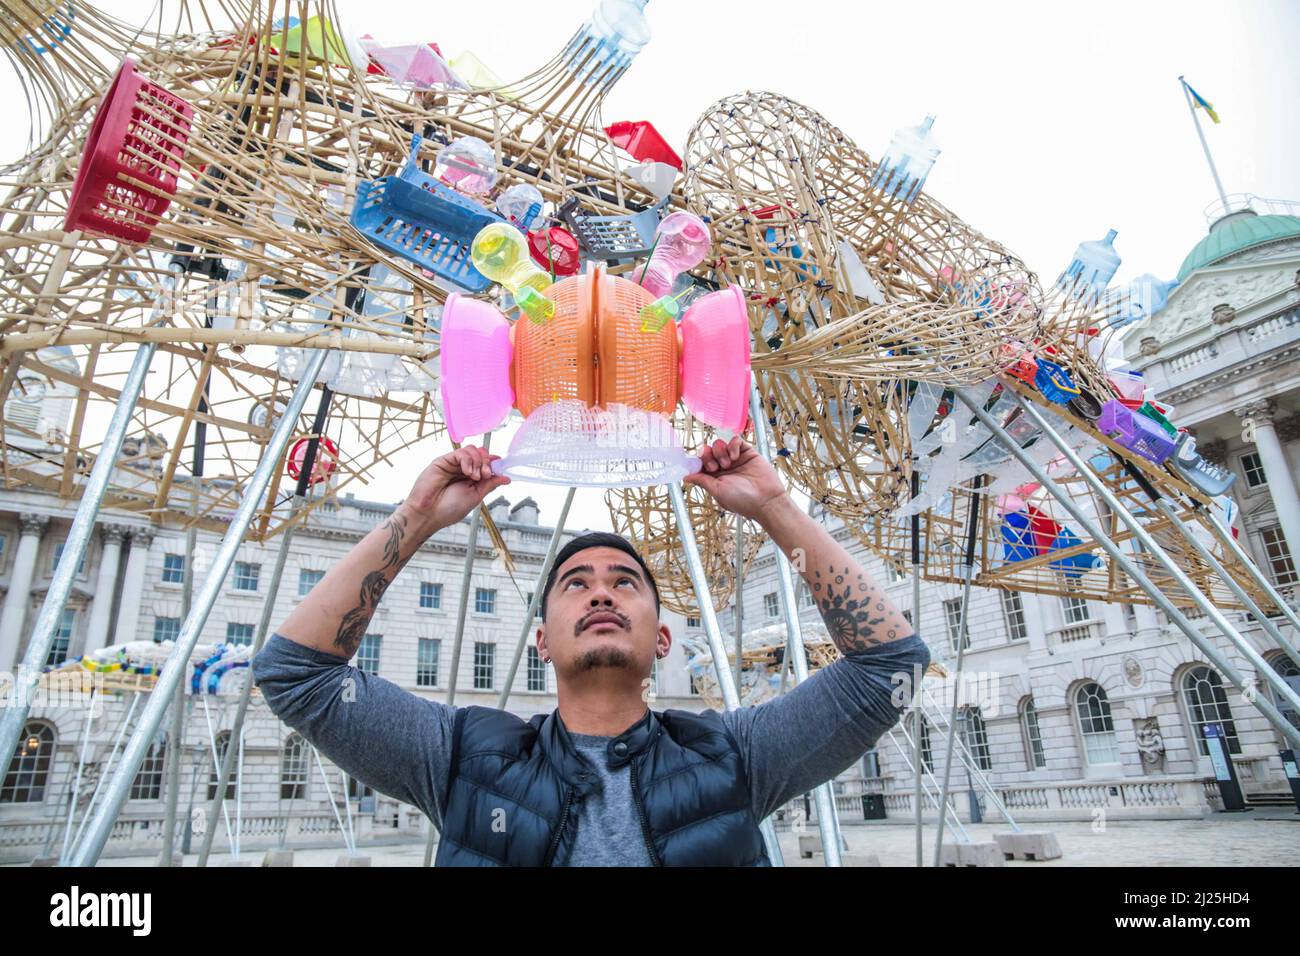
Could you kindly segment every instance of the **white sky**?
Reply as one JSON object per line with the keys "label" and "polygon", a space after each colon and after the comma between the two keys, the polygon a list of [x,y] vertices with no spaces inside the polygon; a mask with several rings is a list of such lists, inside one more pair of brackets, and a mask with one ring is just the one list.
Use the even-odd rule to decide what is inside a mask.
{"label": "white sky", "polygon": [[[1300,124],[1295,101],[1300,82],[1300,3],[1294,0],[1026,2],[995,0],[889,3],[651,0],[646,11],[654,37],[606,101],[605,121],[649,119],[681,153],[689,128],[712,101],[746,89],[777,91],[818,110],[876,159],[896,129],[936,113],[935,133],[943,151],[926,187],[928,192],[976,228],[1009,247],[1049,280],[1063,268],[1077,243],[1118,229],[1119,284],[1147,271],[1169,279],[1207,228],[1202,210],[1217,197],[1176,77],[1182,73],[1223,119],[1217,126],[1200,114],[1226,190],[1300,201]],[[394,41],[435,40],[449,57],[468,47],[505,79],[522,75],[547,59],[591,12],[595,0],[438,4],[393,0],[339,0],[348,30]],[[418,466],[446,450],[446,446],[417,446],[355,493],[382,501],[402,498]],[[601,491],[579,491],[569,526],[609,527]],[[557,516],[563,489],[515,484],[504,489],[513,501],[530,494],[541,502],[544,521]],[[0,158],[16,158],[27,140],[21,124],[0,125]],[[107,2],[95,5],[137,24],[150,13],[152,2]],[[12,73],[0,73],[3,102],[21,102]]]}

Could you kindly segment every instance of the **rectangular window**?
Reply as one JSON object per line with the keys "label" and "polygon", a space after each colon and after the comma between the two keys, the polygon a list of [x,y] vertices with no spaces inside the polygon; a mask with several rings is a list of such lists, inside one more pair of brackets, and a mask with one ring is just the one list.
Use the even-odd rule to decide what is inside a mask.
{"label": "rectangular window", "polygon": [[687,617],[686,622],[686,626],[689,628],[701,628],[701,618],[692,616],[693,617]]}
{"label": "rectangular window", "polygon": [[[962,602],[961,598],[954,598],[943,601],[946,626],[951,648],[955,654],[958,649],[958,635],[961,623],[961,608]],[[969,628],[967,629],[963,642],[963,647],[968,649],[970,645]]]}
{"label": "rectangular window", "polygon": [[1253,451],[1242,455],[1240,461],[1242,470],[1247,486],[1252,489],[1262,487],[1268,483],[1259,455]]}
{"label": "rectangular window", "polygon": [[438,682],[438,670],[440,650],[440,640],[421,638],[418,643],[417,660],[417,687],[436,687]]}
{"label": "rectangular window", "polygon": [[476,588],[475,599],[475,612],[482,614],[495,614],[496,610],[496,589]]}
{"label": "rectangular window", "polygon": [[699,680],[700,680],[694,672],[689,674],[689,693],[693,696],[699,696],[701,692]]}
{"label": "rectangular window", "polygon": [[1091,613],[1086,599],[1076,595],[1066,594],[1061,597],[1064,623],[1068,625],[1081,623],[1091,619]]}
{"label": "rectangular window", "polygon": [[912,612],[909,608],[908,610],[902,610],[901,613],[903,617],[907,620],[909,624],[913,624]]}
{"label": "rectangular window", "polygon": [[181,624],[180,618],[157,616],[155,620],[153,632],[153,642],[160,642],[166,640],[178,640]]}
{"label": "rectangular window", "polygon": [[185,579],[185,569],[186,563],[185,556],[181,554],[165,553],[163,558],[162,583],[183,584]]}
{"label": "rectangular window", "polygon": [[1280,586],[1296,582],[1298,577],[1292,556],[1280,525],[1263,529],[1260,533],[1266,556],[1275,584]]}
{"label": "rectangular window", "polygon": [[128,800],[158,800],[161,795],[165,757],[165,736],[160,736],[153,744],[146,754],[134,779],[128,796]]}
{"label": "rectangular window", "polygon": [[355,665],[357,669],[368,674],[377,675],[379,670],[382,636],[377,634],[365,634],[359,646],[355,660]]}
{"label": "rectangular window", "polygon": [[299,596],[307,596],[311,591],[323,578],[326,572],[322,570],[307,569],[300,569],[298,591]]}
{"label": "rectangular window", "polygon": [[257,592],[260,573],[260,564],[248,562],[235,562],[234,587],[236,590]]}
{"label": "rectangular window", "polygon": [[226,628],[226,643],[252,646],[254,638],[254,625],[247,623],[228,622]]}
{"label": "rectangular window", "polygon": [[806,607],[811,607],[815,606],[815,600],[811,588],[804,582],[801,586],[802,605]]}
{"label": "rectangular window", "polygon": [[527,649],[528,654],[527,667],[527,690],[535,692],[545,692],[547,688],[547,680],[546,667],[535,645],[530,645]]}
{"label": "rectangular window", "polygon": [[423,609],[441,609],[442,583],[420,582],[419,599],[419,607]]}
{"label": "rectangular window", "polygon": [[1022,640],[1027,639],[1027,631],[1024,608],[1021,593],[1016,591],[999,590],[1004,618],[1011,640]]}
{"label": "rectangular window", "polygon": [[[56,570],[63,553],[65,547],[66,541],[57,543],[55,547],[51,567],[51,575]],[[85,573],[87,555],[89,551],[89,546],[82,553],[76,572],[76,577],[82,577]]]}
{"label": "rectangular window", "polygon": [[[534,612],[534,619],[541,619],[542,617],[540,602]],[[528,606],[532,604],[534,597],[534,592],[528,592],[527,597]]]}
{"label": "rectangular window", "polygon": [[898,583],[906,578],[906,572],[898,565],[891,561],[886,561],[885,564],[887,583],[892,584]]}
{"label": "rectangular window", "polygon": [[54,632],[54,638],[45,662],[45,667],[54,667],[63,663],[67,658],[67,652],[75,626],[76,610],[71,608],[63,608]]}
{"label": "rectangular window", "polygon": [[476,642],[474,649],[474,672],[473,677],[475,689],[488,690],[493,689],[494,677],[495,645],[491,643],[481,642]]}
{"label": "rectangular window", "polygon": [[7,544],[7,536],[3,534],[0,534],[0,568],[3,567]]}
{"label": "rectangular window", "polygon": [[769,592],[764,595],[764,602],[765,612],[768,618],[775,619],[779,616],[780,611],[779,598],[777,592]]}

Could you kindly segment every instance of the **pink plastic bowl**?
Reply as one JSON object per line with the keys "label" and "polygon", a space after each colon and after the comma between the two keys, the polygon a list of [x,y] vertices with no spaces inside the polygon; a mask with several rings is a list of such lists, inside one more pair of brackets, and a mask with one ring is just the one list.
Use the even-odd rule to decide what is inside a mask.
{"label": "pink plastic bowl", "polygon": [[682,345],[681,356],[682,399],[689,410],[704,423],[739,433],[743,431],[747,422],[750,387],[750,330],[744,296],[738,287],[732,286],[701,297],[690,306],[681,320]]}
{"label": "pink plastic bowl", "polygon": [[467,437],[484,433],[501,425],[513,406],[514,397],[510,382],[510,368],[513,349],[510,337],[510,323],[495,307],[487,303],[453,294],[446,301],[441,321],[440,386],[444,417],[450,437],[458,443]]}

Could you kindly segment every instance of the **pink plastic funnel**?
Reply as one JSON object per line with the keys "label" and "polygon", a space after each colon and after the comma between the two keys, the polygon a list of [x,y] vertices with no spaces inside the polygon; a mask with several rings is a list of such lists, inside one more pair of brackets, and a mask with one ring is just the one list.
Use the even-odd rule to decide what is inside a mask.
{"label": "pink plastic funnel", "polygon": [[453,293],[446,301],[441,322],[440,385],[444,418],[451,438],[456,442],[494,429],[504,421],[515,403],[510,381],[510,369],[513,351],[509,321],[492,305]]}
{"label": "pink plastic funnel", "polygon": [[682,399],[690,411],[704,423],[739,433],[743,431],[747,422],[750,385],[750,330],[744,296],[738,287],[733,286],[701,297],[692,304],[683,317],[680,326],[682,340],[681,357]]}

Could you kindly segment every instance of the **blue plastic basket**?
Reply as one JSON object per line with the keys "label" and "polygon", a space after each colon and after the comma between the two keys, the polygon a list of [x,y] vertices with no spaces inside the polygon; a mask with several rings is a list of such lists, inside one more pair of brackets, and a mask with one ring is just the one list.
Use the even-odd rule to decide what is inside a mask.
{"label": "blue plastic basket", "polygon": [[598,216],[581,211],[576,198],[572,198],[560,208],[559,215],[579,242],[589,258],[615,262],[636,259],[648,255],[653,245],[655,231],[668,204],[668,198],[636,214],[620,216]]}
{"label": "blue plastic basket", "polygon": [[471,292],[484,292],[492,283],[474,268],[469,254],[473,239],[483,227],[496,222],[506,222],[502,217],[457,193],[419,169],[417,156],[422,137],[417,135],[413,138],[409,160],[399,175],[364,181],[359,184],[351,222],[364,237],[375,245]]}

